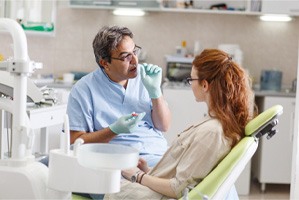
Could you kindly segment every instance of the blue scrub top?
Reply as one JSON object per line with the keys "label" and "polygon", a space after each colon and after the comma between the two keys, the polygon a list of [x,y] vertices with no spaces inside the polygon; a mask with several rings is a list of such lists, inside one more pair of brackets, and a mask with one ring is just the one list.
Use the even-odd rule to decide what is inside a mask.
{"label": "blue scrub top", "polygon": [[70,130],[78,131],[93,132],[107,127],[122,116],[135,112],[137,113],[146,112],[145,116],[135,129],[133,133],[120,134],[111,140],[110,143],[128,145],[133,147],[139,150],[140,154],[144,154],[163,155],[167,148],[167,143],[162,133],[154,127],[151,116],[152,104],[148,93],[141,80],[139,73],[136,78],[129,79],[128,84],[126,89],[121,85],[110,80],[103,69],[99,68],[82,78],[74,85],[69,96],[67,109],[67,113],[69,117]]}

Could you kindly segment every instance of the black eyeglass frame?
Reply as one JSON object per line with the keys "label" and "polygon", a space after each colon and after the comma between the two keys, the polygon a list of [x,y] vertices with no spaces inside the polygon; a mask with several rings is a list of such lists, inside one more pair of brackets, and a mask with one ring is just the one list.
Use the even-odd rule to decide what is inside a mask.
{"label": "black eyeglass frame", "polygon": [[[138,55],[140,51],[142,48],[140,46],[136,45],[135,46],[133,52],[133,53],[128,53],[128,55],[127,55],[122,58],[110,57],[112,56],[108,57],[108,58],[116,60],[125,61],[127,57],[128,59],[129,56],[133,56],[134,54],[134,56]],[[138,52],[136,52],[137,50]],[[134,53],[135,51],[136,53]]]}
{"label": "black eyeglass frame", "polygon": [[197,78],[196,80],[194,77],[194,79],[190,77],[189,77],[187,78],[186,79],[186,84],[187,82],[190,86],[192,83],[192,81],[197,80],[201,80]]}

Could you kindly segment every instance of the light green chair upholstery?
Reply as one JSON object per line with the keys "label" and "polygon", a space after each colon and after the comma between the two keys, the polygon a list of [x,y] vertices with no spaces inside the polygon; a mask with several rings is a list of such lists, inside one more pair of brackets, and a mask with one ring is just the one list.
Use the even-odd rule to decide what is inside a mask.
{"label": "light green chair upholstery", "polygon": [[279,123],[277,118],[283,111],[283,107],[279,104],[268,109],[260,114],[248,123],[245,128],[245,136],[231,151],[214,169],[209,175],[204,178],[199,184],[188,193],[188,197],[183,197],[182,199],[196,200],[203,199],[213,199],[217,200],[220,199],[224,199],[231,188],[241,173],[244,169],[246,165],[255,153],[258,146],[258,142],[259,138],[266,134],[268,139],[269,139],[276,133],[276,129],[274,127]]}
{"label": "light green chair upholstery", "polygon": [[72,194],[72,200],[90,200],[91,198],[86,197],[78,195],[79,194]]}

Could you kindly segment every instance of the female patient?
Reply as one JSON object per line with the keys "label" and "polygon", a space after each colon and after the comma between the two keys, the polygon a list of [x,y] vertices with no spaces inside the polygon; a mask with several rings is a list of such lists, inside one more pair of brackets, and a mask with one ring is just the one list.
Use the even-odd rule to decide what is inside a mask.
{"label": "female patient", "polygon": [[[208,107],[208,115],[198,123],[188,128],[179,134],[168,150],[157,165],[153,169],[149,169],[145,161],[140,160],[137,168],[124,171],[121,174],[130,181],[124,180],[122,184],[121,192],[114,194],[106,194],[104,199],[157,199],[178,198],[182,197],[185,188],[191,188],[195,186],[219,163],[222,158],[228,154],[231,149],[244,135],[244,127],[253,117],[253,93],[250,86],[250,79],[244,70],[234,62],[228,54],[222,51],[215,49],[207,49],[194,58],[191,74],[191,78],[187,79],[191,86],[196,102],[205,102]],[[136,182],[131,183],[131,177],[136,177]]]}

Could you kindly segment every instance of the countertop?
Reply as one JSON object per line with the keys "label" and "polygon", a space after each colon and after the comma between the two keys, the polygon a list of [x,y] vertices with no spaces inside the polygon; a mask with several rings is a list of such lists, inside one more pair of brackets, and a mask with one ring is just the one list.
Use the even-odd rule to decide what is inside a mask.
{"label": "countertop", "polygon": [[[274,91],[258,90],[254,90],[255,96],[258,97],[269,96],[286,97],[296,97],[296,92],[294,92],[289,89],[284,89],[280,91]],[[162,86],[163,89],[175,89],[179,90],[184,89],[190,89],[191,91],[191,86],[183,82],[164,82]]]}
{"label": "countertop", "polygon": [[254,90],[255,95],[256,97],[271,96],[286,97],[296,97],[296,92],[292,92],[288,90],[276,91],[268,91]]}
{"label": "countertop", "polygon": [[74,83],[63,82],[62,80],[58,80],[54,81],[54,79],[32,79],[34,83],[35,83],[37,87],[42,87],[46,86],[50,88],[60,88],[71,89]]}

